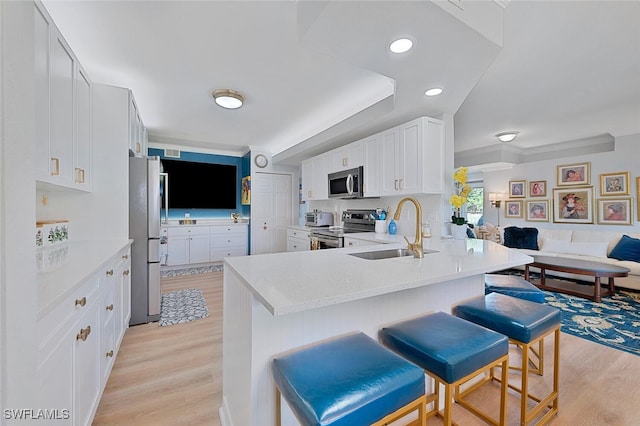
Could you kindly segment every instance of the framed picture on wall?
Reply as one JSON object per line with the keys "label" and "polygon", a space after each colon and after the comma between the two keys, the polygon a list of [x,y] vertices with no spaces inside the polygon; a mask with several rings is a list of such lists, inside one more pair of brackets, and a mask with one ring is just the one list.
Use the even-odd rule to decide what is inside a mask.
{"label": "framed picture on wall", "polygon": [[631,198],[625,198],[623,199],[597,199],[598,213],[598,223],[601,224],[626,225],[632,225],[632,213],[631,209],[632,207]]}
{"label": "framed picture on wall", "polygon": [[545,222],[549,221],[549,200],[536,200],[534,201],[526,201],[526,213],[525,219],[528,221],[538,221]]}
{"label": "framed picture on wall", "polygon": [[519,218],[523,217],[522,208],[523,203],[522,200],[507,200],[505,203],[505,218]]}
{"label": "framed picture on wall", "polygon": [[593,186],[588,187],[560,188],[553,188],[553,222],[564,223],[593,223]]}
{"label": "framed picture on wall", "polygon": [[580,185],[588,185],[590,182],[590,165],[589,161],[584,163],[578,163],[562,165],[557,165],[557,186]]}
{"label": "framed picture on wall", "polygon": [[526,180],[518,180],[516,181],[510,181],[509,184],[509,196],[512,198],[525,197]]}
{"label": "framed picture on wall", "polygon": [[611,173],[600,174],[600,196],[630,195],[629,185],[630,181],[629,172],[617,172]]}
{"label": "framed picture on wall", "polygon": [[541,197],[546,196],[546,180],[540,180],[538,181],[529,181],[529,196],[532,197]]}
{"label": "framed picture on wall", "polygon": [[247,176],[242,178],[242,182],[241,203],[243,205],[250,205],[251,203],[251,176]]}

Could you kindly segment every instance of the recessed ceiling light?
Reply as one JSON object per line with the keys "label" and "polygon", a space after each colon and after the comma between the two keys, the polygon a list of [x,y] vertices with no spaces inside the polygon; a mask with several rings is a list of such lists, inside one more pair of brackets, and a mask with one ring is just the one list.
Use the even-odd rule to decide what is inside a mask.
{"label": "recessed ceiling light", "polygon": [[442,88],[431,88],[427,90],[426,89],[425,94],[427,96],[436,96],[442,94],[443,90]]}
{"label": "recessed ceiling light", "polygon": [[400,38],[391,43],[389,47],[390,51],[394,53],[404,53],[411,49],[413,44],[413,43],[410,39],[404,38]]}
{"label": "recessed ceiling light", "polygon": [[494,135],[502,142],[510,142],[512,141],[518,136],[519,132],[515,131],[510,131],[508,132],[504,132]]}
{"label": "recessed ceiling light", "polygon": [[245,101],[245,97],[240,92],[230,89],[219,89],[211,93],[216,103],[220,106],[227,109],[236,109],[241,107]]}

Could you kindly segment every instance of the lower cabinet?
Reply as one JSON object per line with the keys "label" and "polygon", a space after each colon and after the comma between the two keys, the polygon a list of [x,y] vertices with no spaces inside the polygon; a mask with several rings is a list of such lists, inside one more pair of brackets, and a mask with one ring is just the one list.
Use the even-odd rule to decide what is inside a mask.
{"label": "lower cabinet", "polygon": [[310,250],[310,232],[305,230],[301,230],[298,228],[287,228],[287,252],[298,251],[306,251]]}
{"label": "lower cabinet", "polygon": [[37,399],[39,408],[55,410],[56,425],[90,425],[93,419],[123,336],[129,321],[123,321],[123,313],[130,313],[130,306],[122,306],[130,301],[128,273],[130,262],[128,246],[108,261],[100,271],[88,279],[71,294],[38,321],[39,346]]}
{"label": "lower cabinet", "polygon": [[221,261],[224,257],[237,256],[242,256],[247,254],[248,229],[246,225],[215,225],[210,227],[210,261]]}
{"label": "lower cabinet", "polygon": [[176,226],[167,227],[167,258],[166,265],[171,266],[204,263],[221,261],[225,257],[246,255],[248,251],[248,225],[244,223],[220,225]]}
{"label": "lower cabinet", "polygon": [[355,247],[364,246],[377,245],[381,243],[378,243],[373,241],[358,239],[357,238],[345,237],[344,240],[344,247]]}

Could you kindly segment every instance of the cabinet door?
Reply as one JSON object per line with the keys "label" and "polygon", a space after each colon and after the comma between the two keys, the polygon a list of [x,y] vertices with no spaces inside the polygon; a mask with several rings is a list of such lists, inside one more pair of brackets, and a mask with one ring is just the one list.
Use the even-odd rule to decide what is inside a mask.
{"label": "cabinet door", "polygon": [[120,326],[116,329],[118,345],[120,344],[128,327],[131,316],[131,290],[130,261],[128,261],[125,268],[122,272],[121,291],[120,304],[121,302],[121,312],[120,310],[121,319]]}
{"label": "cabinet door", "polygon": [[399,194],[414,194],[422,192],[421,184],[422,180],[423,156],[422,158],[423,150],[422,123],[419,119],[399,126],[398,161],[398,167],[396,174],[399,180]]}
{"label": "cabinet door", "polygon": [[96,303],[82,315],[75,324],[76,338],[73,350],[73,368],[75,408],[73,414],[75,425],[85,425],[90,424],[91,417],[97,405],[101,387],[100,372],[100,334],[98,309],[101,304]]}
{"label": "cabinet door", "polygon": [[314,165],[313,168],[313,188],[314,196],[311,198],[314,200],[328,200],[328,178],[327,167],[326,165],[328,160],[326,156],[313,157],[313,160]]}
{"label": "cabinet door", "polygon": [[313,176],[314,172],[314,163],[311,159],[301,162],[301,170],[302,200],[307,201],[313,199],[313,186],[314,180]]}
{"label": "cabinet door", "polygon": [[118,303],[116,301],[116,287],[120,280],[120,276],[114,274],[113,278],[100,284],[104,289],[103,299],[99,305],[101,332],[100,363],[101,379],[101,387],[106,386],[107,380],[112,367],[116,352],[115,333],[115,318],[119,313]]}
{"label": "cabinet door", "polygon": [[57,31],[53,31],[50,47],[50,165],[49,172],[55,182],[69,185],[73,184],[73,109],[74,59],[71,51],[62,37]]}
{"label": "cabinet door", "polygon": [[422,178],[422,190],[426,193],[443,193],[445,188],[444,157],[444,126],[443,121],[427,117],[424,120],[423,134],[424,138],[424,164],[422,168],[423,177]]}
{"label": "cabinet door", "polygon": [[36,389],[36,407],[64,410],[58,413],[62,419],[56,421],[56,425],[71,425],[73,410],[73,348],[75,340],[75,330],[71,330],[61,337],[54,338],[51,342],[40,349],[41,362],[38,369],[38,385]]}
{"label": "cabinet door", "polygon": [[169,236],[168,247],[167,265],[171,266],[189,264],[189,251],[190,235],[182,235],[180,236]]}
{"label": "cabinet door", "polygon": [[380,195],[381,190],[380,186],[381,178],[381,135],[378,134],[365,139],[362,144],[363,145],[364,165],[364,195],[368,197],[376,197]]}
{"label": "cabinet door", "polygon": [[190,236],[189,255],[189,263],[193,264],[196,263],[205,263],[210,261],[209,250],[210,246],[209,239],[208,228],[204,228],[207,230],[207,234],[194,234]]}
{"label": "cabinet door", "polygon": [[380,195],[397,195],[399,190],[399,179],[397,175],[398,137],[398,129],[394,128],[384,132],[381,135],[381,188]]}
{"label": "cabinet door", "polygon": [[76,74],[75,103],[75,150],[74,181],[79,188],[87,190],[91,189],[91,162],[92,134],[91,107],[92,103],[91,98],[91,83],[83,69],[79,67]]}
{"label": "cabinet door", "polygon": [[50,103],[49,86],[49,46],[50,24],[43,12],[38,6],[38,3],[34,3],[34,86],[36,95],[35,110],[36,125],[35,129],[36,145],[36,176],[38,180],[47,181],[50,179],[49,169],[50,165],[49,138],[49,107]]}

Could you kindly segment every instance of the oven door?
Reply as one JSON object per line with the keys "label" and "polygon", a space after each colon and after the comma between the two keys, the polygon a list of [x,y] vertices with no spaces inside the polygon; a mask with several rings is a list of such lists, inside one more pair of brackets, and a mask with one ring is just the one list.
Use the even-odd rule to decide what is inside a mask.
{"label": "oven door", "polygon": [[312,232],[310,235],[311,242],[311,246],[312,250],[316,250],[338,248],[343,248],[343,237],[322,235],[323,234],[317,234]]}

